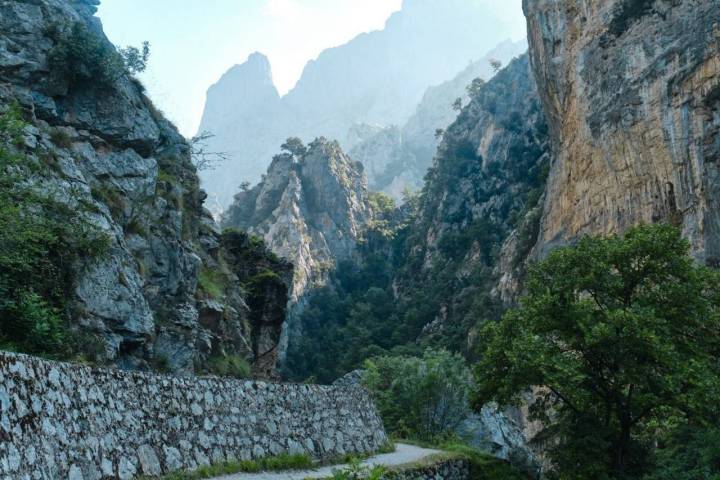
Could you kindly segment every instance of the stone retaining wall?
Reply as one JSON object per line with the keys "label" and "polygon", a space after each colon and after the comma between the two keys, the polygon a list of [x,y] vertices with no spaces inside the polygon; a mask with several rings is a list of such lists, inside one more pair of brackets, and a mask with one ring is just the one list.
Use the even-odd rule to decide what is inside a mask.
{"label": "stone retaining wall", "polygon": [[17,480],[96,480],[113,478],[130,479],[140,475],[154,475],[234,459],[258,458],[287,452],[294,453],[307,452],[318,459],[344,454],[375,451],[388,440],[379,417],[367,393],[359,387],[334,387],[274,384],[213,378],[183,378],[100,369],[45,361],[31,357],[0,352],[0,479]]}
{"label": "stone retaining wall", "polygon": [[453,458],[449,459],[442,459],[427,465],[406,468],[398,471],[392,471],[383,476],[383,480],[470,480],[470,464],[468,460],[463,458]]}

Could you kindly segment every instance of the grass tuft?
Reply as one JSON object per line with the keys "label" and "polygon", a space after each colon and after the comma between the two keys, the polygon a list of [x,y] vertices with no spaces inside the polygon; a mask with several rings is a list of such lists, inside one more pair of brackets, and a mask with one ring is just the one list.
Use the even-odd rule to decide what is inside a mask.
{"label": "grass tuft", "polygon": [[313,461],[307,454],[298,454],[294,455],[286,454],[282,455],[255,460],[232,461],[208,466],[203,466],[194,471],[184,472],[176,472],[160,477],[141,477],[141,480],[149,480],[153,479],[168,480],[200,480],[227,475],[242,473],[255,473],[265,471],[276,471],[299,470],[308,469],[313,467]]}

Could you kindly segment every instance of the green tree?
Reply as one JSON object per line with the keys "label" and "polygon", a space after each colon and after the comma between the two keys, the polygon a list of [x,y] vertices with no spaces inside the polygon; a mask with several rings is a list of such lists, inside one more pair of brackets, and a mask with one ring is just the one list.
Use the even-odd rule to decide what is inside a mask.
{"label": "green tree", "polygon": [[467,88],[468,93],[471,99],[473,99],[477,97],[485,83],[483,79],[478,77],[479,78],[475,78]]}
{"label": "green tree", "polygon": [[670,424],[688,420],[703,422],[701,411],[714,407],[719,390],[720,326],[718,319],[718,274],[695,264],[689,255],[689,246],[676,228],[661,225],[633,227],[625,236],[585,237],[574,247],[558,249],[531,270],[526,286],[528,292],[520,307],[507,313],[500,323],[487,323],[482,333],[486,347],[476,371],[476,407],[492,400],[502,404],[519,403],[523,393],[534,387],[537,399],[532,408],[533,417],[544,422],[557,478],[637,478],[649,470],[648,457],[653,445]]}
{"label": "green tree", "polygon": [[299,137],[289,137],[285,143],[281,145],[281,149],[293,155],[297,158],[302,158],[307,152],[307,148]]}
{"label": "green tree", "polygon": [[469,410],[469,397],[471,385],[471,373],[462,357],[444,350],[427,350],[422,357],[387,356],[376,358],[366,361],[364,383],[374,396],[386,427],[391,433],[423,440],[436,440],[453,432],[466,417]]}
{"label": "green tree", "polygon": [[661,446],[655,453],[655,471],[644,479],[646,480],[720,480],[720,425],[713,428],[685,426],[677,429]]}
{"label": "green tree", "polygon": [[461,111],[463,107],[463,102],[462,98],[458,97],[453,103],[452,106],[453,110],[457,111]]}
{"label": "green tree", "polygon": [[118,49],[118,52],[122,58],[126,69],[131,74],[136,74],[144,72],[146,70],[150,55],[150,44],[148,41],[144,41],[141,48],[130,46]]}

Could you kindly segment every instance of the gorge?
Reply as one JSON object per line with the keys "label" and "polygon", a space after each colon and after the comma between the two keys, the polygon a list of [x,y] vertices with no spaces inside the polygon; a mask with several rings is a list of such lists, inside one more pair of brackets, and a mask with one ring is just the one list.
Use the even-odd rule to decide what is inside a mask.
{"label": "gorge", "polygon": [[[720,261],[717,166],[720,155],[720,2],[716,0],[523,0],[528,42],[504,41],[486,2],[406,0],[381,31],[364,34],[309,63],[296,87],[283,97],[274,86],[269,59],[258,52],[228,71],[209,91],[200,131],[212,132],[209,149],[230,155],[214,170],[198,169],[196,149],[153,104],[124,56],[104,35],[95,0],[0,0],[0,337],[0,473],[8,478],[132,479],[142,474],[154,476],[232,460],[300,452],[317,459],[378,452],[391,434],[446,446],[449,438],[498,457],[521,478],[555,478],[551,456],[553,409],[537,401],[545,384],[532,384],[516,405],[470,404],[475,383],[469,368],[488,358],[487,325],[499,325],[528,303],[528,280],[557,250],[654,224],[674,228],[686,240],[698,275],[714,275]],[[707,418],[699,420],[698,410],[677,410],[643,431],[648,465],[663,464],[655,452],[675,444],[677,432],[718,432],[711,404],[692,398]],[[427,395],[437,435],[423,439],[407,416],[421,395]],[[713,282],[708,282],[706,321],[717,322]],[[636,307],[628,293],[626,318],[655,311],[653,304]],[[637,480],[668,479],[642,465]],[[592,308],[605,304],[582,291],[575,293]],[[704,379],[710,393],[719,383],[714,375]],[[691,394],[678,388],[678,403]],[[605,365],[604,354],[587,360]]]}

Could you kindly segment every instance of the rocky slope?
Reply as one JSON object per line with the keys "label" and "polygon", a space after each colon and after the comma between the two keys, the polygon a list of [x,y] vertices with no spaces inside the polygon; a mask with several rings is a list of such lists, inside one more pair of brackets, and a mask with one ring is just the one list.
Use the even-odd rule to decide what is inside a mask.
{"label": "rocky slope", "polygon": [[293,262],[295,269],[292,285],[287,322],[282,351],[287,347],[288,340],[301,335],[301,325],[296,321],[304,306],[311,291],[325,285],[329,274],[337,264],[352,257],[366,225],[372,216],[362,165],[353,161],[342,152],[338,144],[319,137],[307,147],[297,145],[276,156],[260,184],[236,195],[235,201],[222,218],[225,226],[245,229],[250,233],[262,237],[274,253]]}
{"label": "rocky slope", "polygon": [[458,114],[452,105],[459,97],[465,105],[470,99],[468,88],[475,79],[490,80],[496,73],[491,65],[491,61],[497,61],[504,65],[527,50],[526,41],[514,42],[507,40],[497,46],[479,60],[473,62],[453,78],[441,84],[428,88],[419,104],[405,124],[400,127],[394,126],[382,127],[378,126],[358,125],[352,128],[347,143],[351,157],[362,162],[366,169],[370,188],[375,191],[382,191],[389,194],[397,200],[401,200],[403,191],[407,188],[411,190],[418,190],[422,187],[424,177],[433,159],[442,137],[436,134],[438,129],[442,130],[453,123]]}
{"label": "rocky slope", "polygon": [[526,0],[523,5],[527,16],[533,68],[550,124],[555,155],[544,207],[539,254],[585,233],[617,232],[640,222],[666,221],[681,225],[699,260],[715,266],[720,258],[720,220],[717,161],[720,151],[720,2],[691,0],[661,1],[597,0],[579,3],[568,0],[549,2]]}
{"label": "rocky slope", "polygon": [[433,166],[429,171],[407,242],[407,258],[395,281],[400,297],[411,303],[430,292],[425,301],[434,305],[422,332],[458,349],[472,353],[472,329],[479,319],[491,317],[498,306],[500,285],[511,284],[521,273],[526,254],[535,242],[539,217],[538,203],[544,190],[549,154],[547,126],[526,55],[513,61],[493,79],[480,89],[446,132]]}
{"label": "rocky slope", "polygon": [[268,59],[255,54],[244,65],[233,67],[208,93],[206,112],[199,131],[209,130],[217,136],[209,143],[211,150],[229,153],[230,157],[221,170],[202,172],[203,185],[222,208],[228,207],[241,182],[257,183],[265,172],[278,145],[287,137],[296,136],[307,142],[319,136],[337,139],[347,152],[353,145],[348,141],[349,129],[356,124],[388,126],[404,124],[413,113],[428,87],[447,81],[467,66],[468,62],[491,50],[502,36],[503,26],[486,0],[405,0],[402,9],[391,16],[383,30],[362,34],[344,45],[323,51],[316,60],[309,62],[296,86],[280,100],[275,96]]}
{"label": "rocky slope", "polygon": [[230,358],[257,360],[255,374],[266,377],[273,372],[275,347],[284,315],[285,289],[267,285],[254,290],[246,287],[259,274],[271,270],[279,279],[290,276],[291,266],[274,258],[241,234],[222,235],[203,205],[205,195],[199,185],[188,144],[143,94],[143,88],[124,69],[112,70],[118,59],[115,49],[104,36],[99,20],[94,16],[97,0],[44,0],[32,1],[0,1],[0,110],[5,111],[16,101],[29,125],[24,129],[24,143],[19,153],[39,166],[25,180],[37,190],[72,209],[109,239],[109,252],[97,258],[85,258],[71,268],[77,280],[70,291],[68,320],[72,329],[90,335],[98,344],[97,361],[132,369],[163,368],[178,373],[213,372],[213,366]]}

